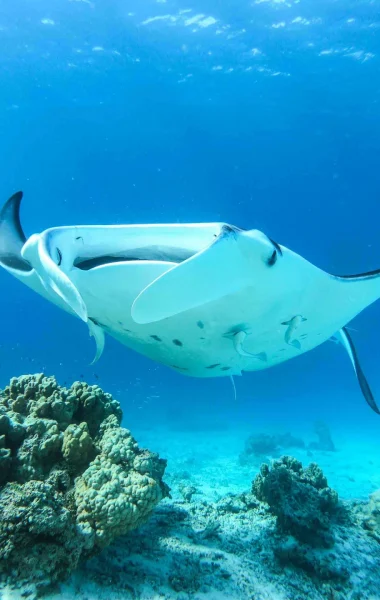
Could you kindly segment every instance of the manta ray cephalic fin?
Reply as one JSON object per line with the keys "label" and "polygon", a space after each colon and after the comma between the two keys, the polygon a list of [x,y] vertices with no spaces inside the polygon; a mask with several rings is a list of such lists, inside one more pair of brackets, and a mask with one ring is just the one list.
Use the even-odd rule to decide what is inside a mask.
{"label": "manta ray cephalic fin", "polygon": [[90,336],[94,338],[96,345],[96,353],[94,358],[90,364],[92,365],[96,363],[102,355],[104,349],[105,343],[105,335],[104,331],[93,319],[89,318],[88,321],[88,325]]}
{"label": "manta ray cephalic fin", "polygon": [[49,254],[47,247],[47,238],[43,235],[33,234],[26,242],[21,252],[23,258],[27,260],[32,266],[46,290],[51,293],[58,295],[79,318],[87,323],[87,308],[80,294],[75,286],[63,271],[54,262]]}
{"label": "manta ray cephalic fin", "polygon": [[252,284],[252,276],[248,262],[242,253],[238,238],[234,232],[226,232],[222,230],[221,234],[208,247],[164,273],[143,289],[134,301],[131,310],[131,316],[136,323],[143,324],[156,322],[216,300],[227,295],[232,294]]}

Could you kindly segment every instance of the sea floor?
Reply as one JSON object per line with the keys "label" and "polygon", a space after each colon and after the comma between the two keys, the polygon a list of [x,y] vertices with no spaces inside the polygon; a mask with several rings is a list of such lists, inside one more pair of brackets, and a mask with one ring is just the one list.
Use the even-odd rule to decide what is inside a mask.
{"label": "sea floor", "polygon": [[[343,499],[353,498],[366,500],[369,494],[380,488],[380,437],[357,436],[357,432],[345,431],[341,433],[334,431],[331,435],[336,451],[321,451],[308,449],[308,444],[316,441],[316,436],[311,433],[306,437],[303,432],[292,429],[291,433],[305,441],[307,447],[282,449],[275,453],[254,457],[248,466],[240,464],[239,456],[244,450],[245,442],[251,434],[259,434],[264,430],[240,429],[233,428],[223,431],[198,431],[194,432],[173,430],[133,431],[139,445],[157,452],[168,461],[165,479],[173,489],[172,494],[174,498],[179,497],[177,481],[188,477],[197,490],[194,500],[216,501],[227,494],[240,493],[248,489],[262,462],[287,454],[294,456],[306,466],[314,461],[320,466],[328,480],[330,487],[334,488]],[[267,434],[285,433],[287,429],[277,430],[264,429]]]}
{"label": "sea floor", "polygon": [[[46,600],[257,600],[380,600],[380,544],[359,527],[347,531],[343,525],[334,530],[336,540],[333,550],[322,550],[313,554],[316,570],[309,571],[279,562],[272,550],[276,533],[274,520],[268,513],[248,510],[236,496],[248,491],[261,463],[277,456],[253,457],[249,464],[241,464],[239,457],[247,437],[255,432],[250,430],[198,431],[194,432],[171,429],[150,430],[132,431],[140,446],[157,452],[168,461],[165,480],[171,488],[172,498],[162,501],[147,524],[129,535],[119,539],[101,554],[85,563],[60,589],[47,595]],[[380,487],[380,440],[361,439],[353,434],[334,432],[335,452],[293,448],[275,455],[289,454],[299,459],[304,466],[314,461],[321,467],[330,484],[344,501],[367,500],[369,495]],[[14,600],[21,597],[16,591],[0,594],[1,600]],[[349,580],[340,574],[344,571],[351,572]]]}

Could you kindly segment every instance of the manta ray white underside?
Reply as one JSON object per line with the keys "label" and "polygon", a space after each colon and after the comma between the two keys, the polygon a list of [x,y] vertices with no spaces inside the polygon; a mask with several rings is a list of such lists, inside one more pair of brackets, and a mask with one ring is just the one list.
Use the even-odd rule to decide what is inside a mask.
{"label": "manta ray white underside", "polygon": [[345,327],[350,320],[380,297],[380,271],[355,276],[339,277],[328,274],[292,251],[278,244],[258,230],[245,231],[225,223],[171,224],[55,227],[26,238],[21,227],[19,215],[22,193],[18,192],[6,202],[0,213],[0,265],[39,294],[85,322],[96,342],[96,361],[102,354],[106,332],[130,348],[181,373],[197,377],[221,377],[268,368],[304,353],[330,339],[340,342],[346,349],[367,402],[375,412],[380,413],[361,368],[351,339]]}

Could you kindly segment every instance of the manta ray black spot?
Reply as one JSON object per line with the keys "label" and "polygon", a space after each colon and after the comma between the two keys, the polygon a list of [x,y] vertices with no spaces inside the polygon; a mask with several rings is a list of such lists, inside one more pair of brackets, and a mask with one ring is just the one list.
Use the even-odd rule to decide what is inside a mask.
{"label": "manta ray black spot", "polygon": [[221,365],[219,364],[221,363],[215,363],[217,364],[213,364],[206,367],[208,369],[213,369]]}
{"label": "manta ray black spot", "polygon": [[151,335],[150,337],[156,341],[158,342],[162,342],[162,340],[159,336],[155,335]]}
{"label": "manta ray black spot", "polygon": [[184,367],[182,367],[175,365],[171,365],[172,367],[173,368],[184,371],[187,371],[188,369]]}
{"label": "manta ray black spot", "polygon": [[183,345],[183,344],[180,340],[176,339],[174,339],[172,340],[174,345],[182,347]]}
{"label": "manta ray black spot", "polygon": [[231,369],[231,367],[226,366],[221,368],[222,371],[226,371]]}
{"label": "manta ray black spot", "polygon": [[81,236],[79,236],[75,238],[77,240],[75,241],[82,240],[83,242],[83,237]]}
{"label": "manta ray black spot", "polygon": [[59,248],[56,248],[58,257],[57,265],[60,266],[62,262],[62,253]]}
{"label": "manta ray black spot", "polygon": [[202,321],[198,321],[197,324],[197,326],[201,329],[205,328],[204,327],[204,323]]}
{"label": "manta ray black spot", "polygon": [[131,330],[123,326],[123,323],[120,321],[118,321],[118,326],[119,324],[122,328],[124,332],[125,331],[129,333],[131,333]]}

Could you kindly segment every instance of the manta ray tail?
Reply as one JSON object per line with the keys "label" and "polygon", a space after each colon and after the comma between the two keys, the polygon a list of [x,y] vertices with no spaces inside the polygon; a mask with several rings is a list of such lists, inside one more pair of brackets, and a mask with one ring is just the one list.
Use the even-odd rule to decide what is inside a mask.
{"label": "manta ray tail", "polygon": [[233,389],[234,395],[234,399],[236,402],[237,398],[237,394],[235,382],[233,377],[231,374],[230,379]]}
{"label": "manta ray tail", "polygon": [[380,415],[380,410],[377,405],[367,380],[362,370],[354,344],[346,328],[343,328],[335,334],[334,338],[344,346],[351,360],[353,366],[362,392],[365,399],[374,412]]}

